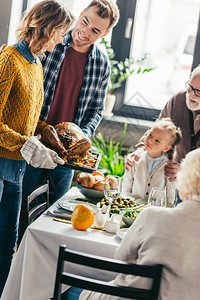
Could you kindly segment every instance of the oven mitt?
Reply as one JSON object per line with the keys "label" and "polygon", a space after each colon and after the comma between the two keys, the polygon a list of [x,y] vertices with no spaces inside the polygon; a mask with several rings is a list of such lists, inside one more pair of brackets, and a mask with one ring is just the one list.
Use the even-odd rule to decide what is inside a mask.
{"label": "oven mitt", "polygon": [[39,140],[38,137],[32,136],[24,143],[24,144],[20,151],[23,157],[27,162],[27,163],[36,168],[54,169],[57,165],[57,164],[61,164],[61,165],[65,163],[63,159],[61,159],[55,151],[51,150],[43,145]]}

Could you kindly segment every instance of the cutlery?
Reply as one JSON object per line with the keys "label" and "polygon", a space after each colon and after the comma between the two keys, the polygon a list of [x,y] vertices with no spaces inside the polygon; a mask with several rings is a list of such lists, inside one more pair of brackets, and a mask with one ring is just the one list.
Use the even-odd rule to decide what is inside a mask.
{"label": "cutlery", "polygon": [[66,219],[62,218],[54,217],[53,220],[56,221],[66,223],[71,224],[71,220]]}

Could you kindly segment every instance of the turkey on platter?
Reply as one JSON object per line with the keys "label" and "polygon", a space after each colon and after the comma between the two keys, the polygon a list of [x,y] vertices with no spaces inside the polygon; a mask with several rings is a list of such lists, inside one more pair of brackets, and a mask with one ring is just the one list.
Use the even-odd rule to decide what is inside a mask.
{"label": "turkey on platter", "polygon": [[79,159],[84,158],[88,152],[91,146],[91,142],[89,138],[87,138],[79,127],[75,124],[71,122],[62,122],[53,127],[52,125],[47,125],[43,130],[41,138],[41,141],[44,145],[57,152],[59,156],[67,162],[75,162]]}

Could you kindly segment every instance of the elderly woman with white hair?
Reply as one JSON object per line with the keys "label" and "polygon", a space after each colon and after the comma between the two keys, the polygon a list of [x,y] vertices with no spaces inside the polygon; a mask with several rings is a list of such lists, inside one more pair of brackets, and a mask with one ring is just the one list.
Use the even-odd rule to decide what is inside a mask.
{"label": "elderly woman with white hair", "polygon": [[[189,299],[196,300],[200,298],[200,225],[200,148],[187,154],[185,159],[182,163],[178,176],[178,185],[182,201],[184,201],[174,208],[154,207],[147,208],[142,211],[128,231],[120,246],[115,253],[115,258],[130,262],[136,262],[139,264],[160,264],[164,265],[159,299],[164,300],[187,300]],[[129,275],[128,276],[120,274],[114,281],[115,284],[126,286],[145,286],[148,282]],[[79,299],[115,300],[120,298],[87,291],[83,291]]]}

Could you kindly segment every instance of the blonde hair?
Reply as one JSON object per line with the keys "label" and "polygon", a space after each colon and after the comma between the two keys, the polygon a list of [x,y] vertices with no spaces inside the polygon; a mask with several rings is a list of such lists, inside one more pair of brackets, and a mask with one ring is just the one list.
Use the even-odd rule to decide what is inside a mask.
{"label": "blonde hair", "polygon": [[196,149],[188,153],[185,158],[181,163],[181,167],[177,175],[178,189],[179,190],[190,194],[190,199],[193,200],[199,200],[200,202],[200,149]]}
{"label": "blonde hair", "polygon": [[45,0],[40,2],[33,6],[31,10],[25,15],[21,23],[21,24],[17,30],[17,41],[20,42],[24,40],[28,45],[30,51],[34,54],[44,54],[43,49],[44,45],[48,43],[52,39],[54,34],[56,30],[61,29],[67,29],[73,24],[74,18],[69,11],[65,8],[63,4],[58,2],[55,0]]}
{"label": "blonde hair", "polygon": [[110,29],[115,26],[118,22],[119,18],[120,15],[118,6],[111,0],[93,0],[86,8],[85,10],[89,9],[91,7],[96,6],[97,8],[97,14],[102,18],[110,18],[110,24],[108,28],[109,29]]}
{"label": "blonde hair", "polygon": [[172,148],[166,152],[167,157],[171,160],[173,157],[174,150],[175,146],[179,143],[182,137],[181,129],[180,128],[175,126],[175,125],[170,118],[163,118],[158,120],[157,120],[151,128],[151,129],[158,128],[165,131],[170,135],[170,139],[169,144]]}

